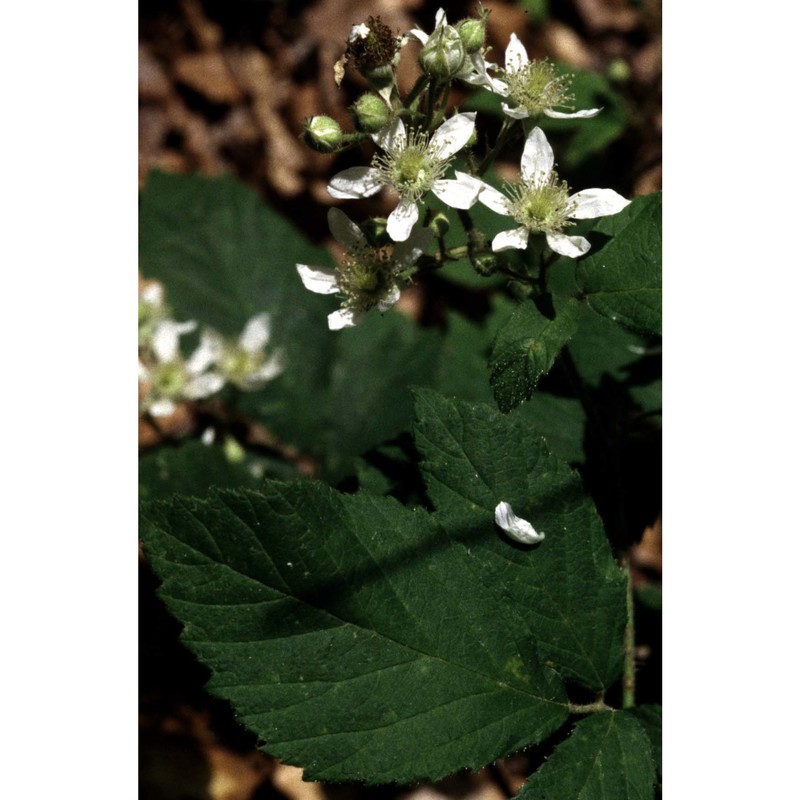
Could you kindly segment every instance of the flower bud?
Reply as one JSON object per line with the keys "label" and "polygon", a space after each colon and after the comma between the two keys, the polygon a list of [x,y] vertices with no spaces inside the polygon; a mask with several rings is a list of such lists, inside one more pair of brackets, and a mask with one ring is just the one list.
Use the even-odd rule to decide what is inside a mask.
{"label": "flower bud", "polygon": [[304,130],[304,140],[312,149],[322,153],[332,153],[341,146],[343,139],[342,129],[338,123],[330,117],[321,115],[308,118],[305,123]]}
{"label": "flower bud", "polygon": [[469,18],[459,22],[456,27],[459,35],[463,43],[466,53],[472,54],[480,51],[484,44],[485,40],[485,24],[483,20],[473,18]]}
{"label": "flower bud", "polygon": [[389,121],[389,111],[385,102],[376,95],[367,93],[360,96],[351,109],[355,122],[359,130],[369,133],[376,133],[386,126]]}
{"label": "flower bud", "polygon": [[464,44],[458,32],[453,26],[443,25],[436,28],[429,38],[419,55],[419,62],[422,70],[436,80],[449,80],[456,76],[463,64],[466,56]]}

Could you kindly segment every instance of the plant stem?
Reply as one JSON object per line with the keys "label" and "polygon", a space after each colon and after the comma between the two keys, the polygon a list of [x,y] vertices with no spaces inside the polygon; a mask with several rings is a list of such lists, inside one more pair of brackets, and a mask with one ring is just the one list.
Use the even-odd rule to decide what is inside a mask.
{"label": "plant stem", "polygon": [[518,128],[514,126],[513,122],[506,118],[503,123],[494,145],[484,158],[477,170],[477,175],[481,177],[494,161],[496,157],[509,140],[512,132],[516,134]]}
{"label": "plant stem", "polygon": [[623,695],[622,703],[623,709],[632,708],[635,704],[635,642],[633,588],[629,557],[627,553],[622,559],[623,568],[626,578],[626,598],[627,620],[624,635],[624,650],[623,683],[622,687]]}
{"label": "plant stem", "polygon": [[575,704],[569,703],[569,711],[573,714],[587,714],[613,710],[615,710],[605,702],[602,698],[594,703],[584,704]]}

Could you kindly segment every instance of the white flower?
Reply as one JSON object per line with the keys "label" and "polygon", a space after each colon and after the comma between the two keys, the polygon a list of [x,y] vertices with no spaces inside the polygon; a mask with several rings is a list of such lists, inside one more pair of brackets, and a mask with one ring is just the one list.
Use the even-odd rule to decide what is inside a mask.
{"label": "white flower", "polygon": [[591,243],[582,236],[566,236],[561,230],[573,224],[570,220],[594,218],[616,214],[631,202],[611,189],[587,189],[570,195],[567,182],[559,182],[557,174],[553,171],[554,161],[553,151],[541,129],[533,128],[526,141],[521,162],[522,181],[506,185],[509,197],[485,183],[478,199],[497,213],[513,217],[521,226],[499,233],[492,242],[493,251],[512,249],[527,249],[529,233],[544,233],[551,249],[562,255],[575,258],[588,252]]}
{"label": "white flower", "polygon": [[553,65],[546,60],[529,60],[526,49],[513,32],[505,52],[505,88],[494,89],[495,92],[512,100],[514,107],[502,102],[503,111],[509,116],[515,119],[521,119],[542,114],[556,119],[589,118],[596,116],[601,109],[580,110],[572,113],[557,111],[555,106],[568,107],[574,96],[569,93],[571,78],[566,75],[558,76]]}
{"label": "white flower", "polygon": [[413,265],[432,241],[433,233],[429,228],[415,227],[404,241],[395,245],[391,254],[387,248],[375,248],[370,245],[361,229],[338,208],[331,208],[328,213],[329,227],[334,236],[347,250],[345,258],[336,271],[297,264],[296,268],[305,287],[311,291],[321,294],[340,294],[343,298],[343,308],[328,315],[329,329],[335,330],[356,325],[370,308],[375,307],[382,313],[395,304],[401,294],[397,282],[399,274]]}
{"label": "white flower", "polygon": [[475,202],[481,187],[481,182],[467,174],[456,171],[456,180],[441,178],[455,154],[462,149],[473,134],[476,112],[455,114],[437,129],[430,138],[423,132],[415,131],[408,133],[402,120],[398,119],[372,137],[385,153],[374,157],[370,167],[352,167],[335,175],[328,186],[329,194],[338,199],[354,199],[372,196],[386,186],[392,187],[400,196],[399,204],[389,215],[387,229],[389,236],[396,242],[406,241],[419,217],[418,202],[430,190],[447,205],[460,209],[470,208]]}
{"label": "white flower", "polygon": [[511,507],[507,502],[503,501],[498,504],[495,509],[495,521],[497,525],[509,535],[509,537],[523,544],[536,544],[542,541],[545,537],[544,532],[537,532],[533,527],[530,522],[515,515]]}
{"label": "white flower", "polygon": [[143,406],[152,416],[170,416],[176,409],[178,401],[199,399],[215,393],[225,384],[222,376],[214,372],[205,372],[218,358],[219,352],[214,339],[206,333],[202,335],[200,344],[188,361],[182,358],[179,348],[179,336],[194,330],[198,324],[194,321],[180,323],[170,320],[164,320],[158,324],[152,338],[149,363],[139,362],[139,378],[149,387]]}
{"label": "white flower", "polygon": [[241,390],[250,391],[259,389],[282,372],[286,365],[283,350],[276,350],[268,357],[265,350],[271,335],[271,317],[266,311],[251,318],[246,324],[241,335],[236,343],[227,342],[217,332],[207,330],[206,335],[216,350],[218,367],[225,379]]}

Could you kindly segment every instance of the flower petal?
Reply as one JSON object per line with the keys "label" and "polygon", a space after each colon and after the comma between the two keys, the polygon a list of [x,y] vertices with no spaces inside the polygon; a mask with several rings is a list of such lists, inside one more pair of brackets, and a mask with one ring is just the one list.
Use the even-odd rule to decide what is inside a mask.
{"label": "flower petal", "polygon": [[571,113],[559,112],[549,108],[545,108],[543,113],[550,118],[561,119],[592,118],[599,114],[602,108],[581,110]]}
{"label": "flower petal", "polygon": [[501,103],[502,109],[506,115],[514,119],[524,119],[529,117],[530,113],[527,108],[520,106],[512,108],[505,103]]}
{"label": "flower petal", "polygon": [[397,243],[394,248],[393,259],[398,270],[406,269],[414,264],[425,251],[433,240],[434,234],[430,228],[419,226],[415,226],[412,230],[410,235],[405,241]]}
{"label": "flower petal", "polygon": [[139,296],[142,301],[150,305],[157,307],[162,306],[164,299],[164,290],[163,285],[157,282],[152,282],[147,285],[140,291]]}
{"label": "flower petal", "polygon": [[440,7],[437,11],[435,18],[435,28],[447,25],[446,13],[444,8]]}
{"label": "flower petal", "polygon": [[357,312],[349,308],[342,308],[328,315],[328,325],[330,330],[339,330],[348,327],[352,327],[356,325],[363,316],[363,312]]}
{"label": "flower petal", "polygon": [[469,209],[474,205],[483,187],[483,182],[470,175],[456,171],[457,180],[443,179],[435,181],[432,187],[433,193],[448,206],[458,209]]}
{"label": "flower petal", "polygon": [[429,145],[429,151],[436,154],[439,158],[444,159],[448,158],[463,148],[474,133],[476,112],[457,113],[441,125],[432,136]]}
{"label": "flower petal", "polygon": [[543,131],[536,126],[528,136],[523,152],[521,163],[521,170],[523,178],[527,181],[536,181],[538,177],[546,177],[552,171],[554,164],[554,156],[553,151]]}
{"label": "flower petal", "polygon": [[246,383],[254,388],[260,388],[263,384],[279,375],[285,369],[285,355],[282,350],[278,350],[257,370],[247,377]]}
{"label": "flower petal", "polygon": [[591,246],[589,241],[583,237],[579,236],[567,236],[563,234],[557,234],[553,233],[546,236],[547,242],[551,249],[555,252],[568,257],[576,258],[588,252]]}
{"label": "flower petal", "polygon": [[533,545],[541,542],[545,537],[544,533],[537,533],[530,522],[515,515],[511,507],[508,503],[503,501],[498,504],[495,509],[495,521],[497,525],[509,535],[509,537],[520,543]]}
{"label": "flower petal", "polygon": [[397,117],[372,136],[373,141],[384,150],[401,149],[405,147],[407,140],[407,136],[405,126],[402,119]]}
{"label": "flower petal", "polygon": [[513,31],[505,52],[505,66],[507,71],[511,73],[518,72],[527,65],[529,61],[526,49]]}
{"label": "flower petal", "polygon": [[296,268],[306,289],[316,293],[328,295],[337,293],[339,290],[338,280],[335,272],[326,269],[316,268],[301,264],[297,264]]}
{"label": "flower petal", "polygon": [[271,317],[266,311],[253,317],[247,322],[243,331],[239,339],[239,344],[242,349],[249,353],[253,353],[259,351],[268,343],[271,332]]}
{"label": "flower petal", "polygon": [[197,326],[196,320],[179,323],[172,320],[164,320],[158,324],[153,334],[152,343],[153,350],[159,362],[164,363],[171,361],[178,355],[179,347],[179,336],[183,334],[194,330]]}
{"label": "flower petal", "polygon": [[193,375],[198,375],[219,359],[223,349],[223,341],[219,334],[212,330],[207,329],[203,331],[199,345],[190,358],[186,361],[185,366],[187,372]]}
{"label": "flower petal", "polygon": [[595,189],[582,190],[573,195],[568,199],[577,203],[576,209],[569,215],[573,218],[578,219],[595,218],[615,214],[622,210],[629,205],[630,201],[623,197],[613,190],[609,189]]}
{"label": "flower petal", "polygon": [[356,199],[368,197],[377,193],[382,188],[379,171],[371,167],[356,166],[343,170],[333,177],[328,187],[329,194],[338,199]]}
{"label": "flower petal", "polygon": [[509,199],[499,191],[483,181],[483,186],[479,195],[478,200],[489,208],[497,213],[508,216],[510,213],[510,207],[511,203]]}
{"label": "flower petal", "polygon": [[330,231],[339,243],[347,249],[366,244],[366,238],[361,230],[344,212],[337,208],[333,207],[329,209],[327,217]]}
{"label": "flower petal", "polygon": [[182,393],[187,399],[198,399],[206,397],[218,391],[224,386],[225,380],[220,374],[209,372],[194,377],[185,386]]}
{"label": "flower petal", "polygon": [[418,29],[413,29],[408,32],[408,35],[413,36],[421,42],[423,46],[426,45],[429,37],[429,35]]}
{"label": "flower petal", "polygon": [[177,407],[173,401],[168,399],[160,399],[150,403],[147,409],[152,416],[157,417],[167,417],[172,415],[175,411]]}
{"label": "flower petal", "polygon": [[396,304],[400,297],[400,289],[395,285],[393,285],[388,294],[377,303],[377,307],[380,312],[383,313],[390,309],[392,306]]}
{"label": "flower petal", "polygon": [[517,228],[502,232],[496,235],[492,242],[492,250],[495,252],[511,249],[526,249],[528,245],[528,230],[524,225]]}
{"label": "flower petal", "polygon": [[396,242],[405,241],[409,236],[414,224],[418,221],[419,212],[416,203],[408,199],[401,199],[400,203],[389,216],[387,220],[387,231],[391,239]]}

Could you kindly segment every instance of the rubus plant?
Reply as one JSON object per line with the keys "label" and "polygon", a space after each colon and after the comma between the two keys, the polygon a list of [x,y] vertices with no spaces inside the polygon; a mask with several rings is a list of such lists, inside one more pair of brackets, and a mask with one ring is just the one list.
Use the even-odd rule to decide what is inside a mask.
{"label": "rubus plant", "polygon": [[[304,768],[306,778],[372,784],[434,780],[538,744],[543,755],[518,796],[528,798],[651,798],[658,791],[661,706],[636,703],[636,604],[626,552],[658,506],[642,509],[630,441],[658,443],[660,349],[660,195],[628,199],[611,188],[573,188],[556,171],[555,153],[541,125],[549,118],[588,126],[603,118],[601,108],[576,109],[571,77],[549,62],[532,60],[512,33],[502,66],[489,61],[486,11],[452,25],[440,9],[431,32],[395,33],[377,18],[354,25],[336,75],[357,68],[371,88],[352,107],[355,131],[323,115],[308,119],[303,137],[317,151],[335,153],[375,143],[370,160],[332,177],[328,192],[338,201],[392,193],[389,215],[357,221],[336,206],[327,223],[344,252],[337,264],[232,179],[151,175],[142,193],[142,272],[165,287],[178,323],[164,304],[163,288],[145,288],[139,300],[142,413],[167,417],[179,404],[202,401],[221,437],[145,455],[140,472],[145,556],[161,582],[160,595],[183,627],[182,642],[210,669],[209,691],[227,700],[266,752]],[[438,279],[481,287],[489,307],[479,323],[450,311],[445,332],[416,326],[392,308],[410,283]],[[415,48],[420,76],[407,92],[400,91],[396,67]],[[519,175],[501,183],[492,170],[501,153],[520,157]],[[474,106],[453,110],[450,89],[478,93]],[[178,346],[201,322],[207,326],[189,357]],[[268,435],[237,435],[244,417]],[[501,98],[489,125],[488,97]]]}

